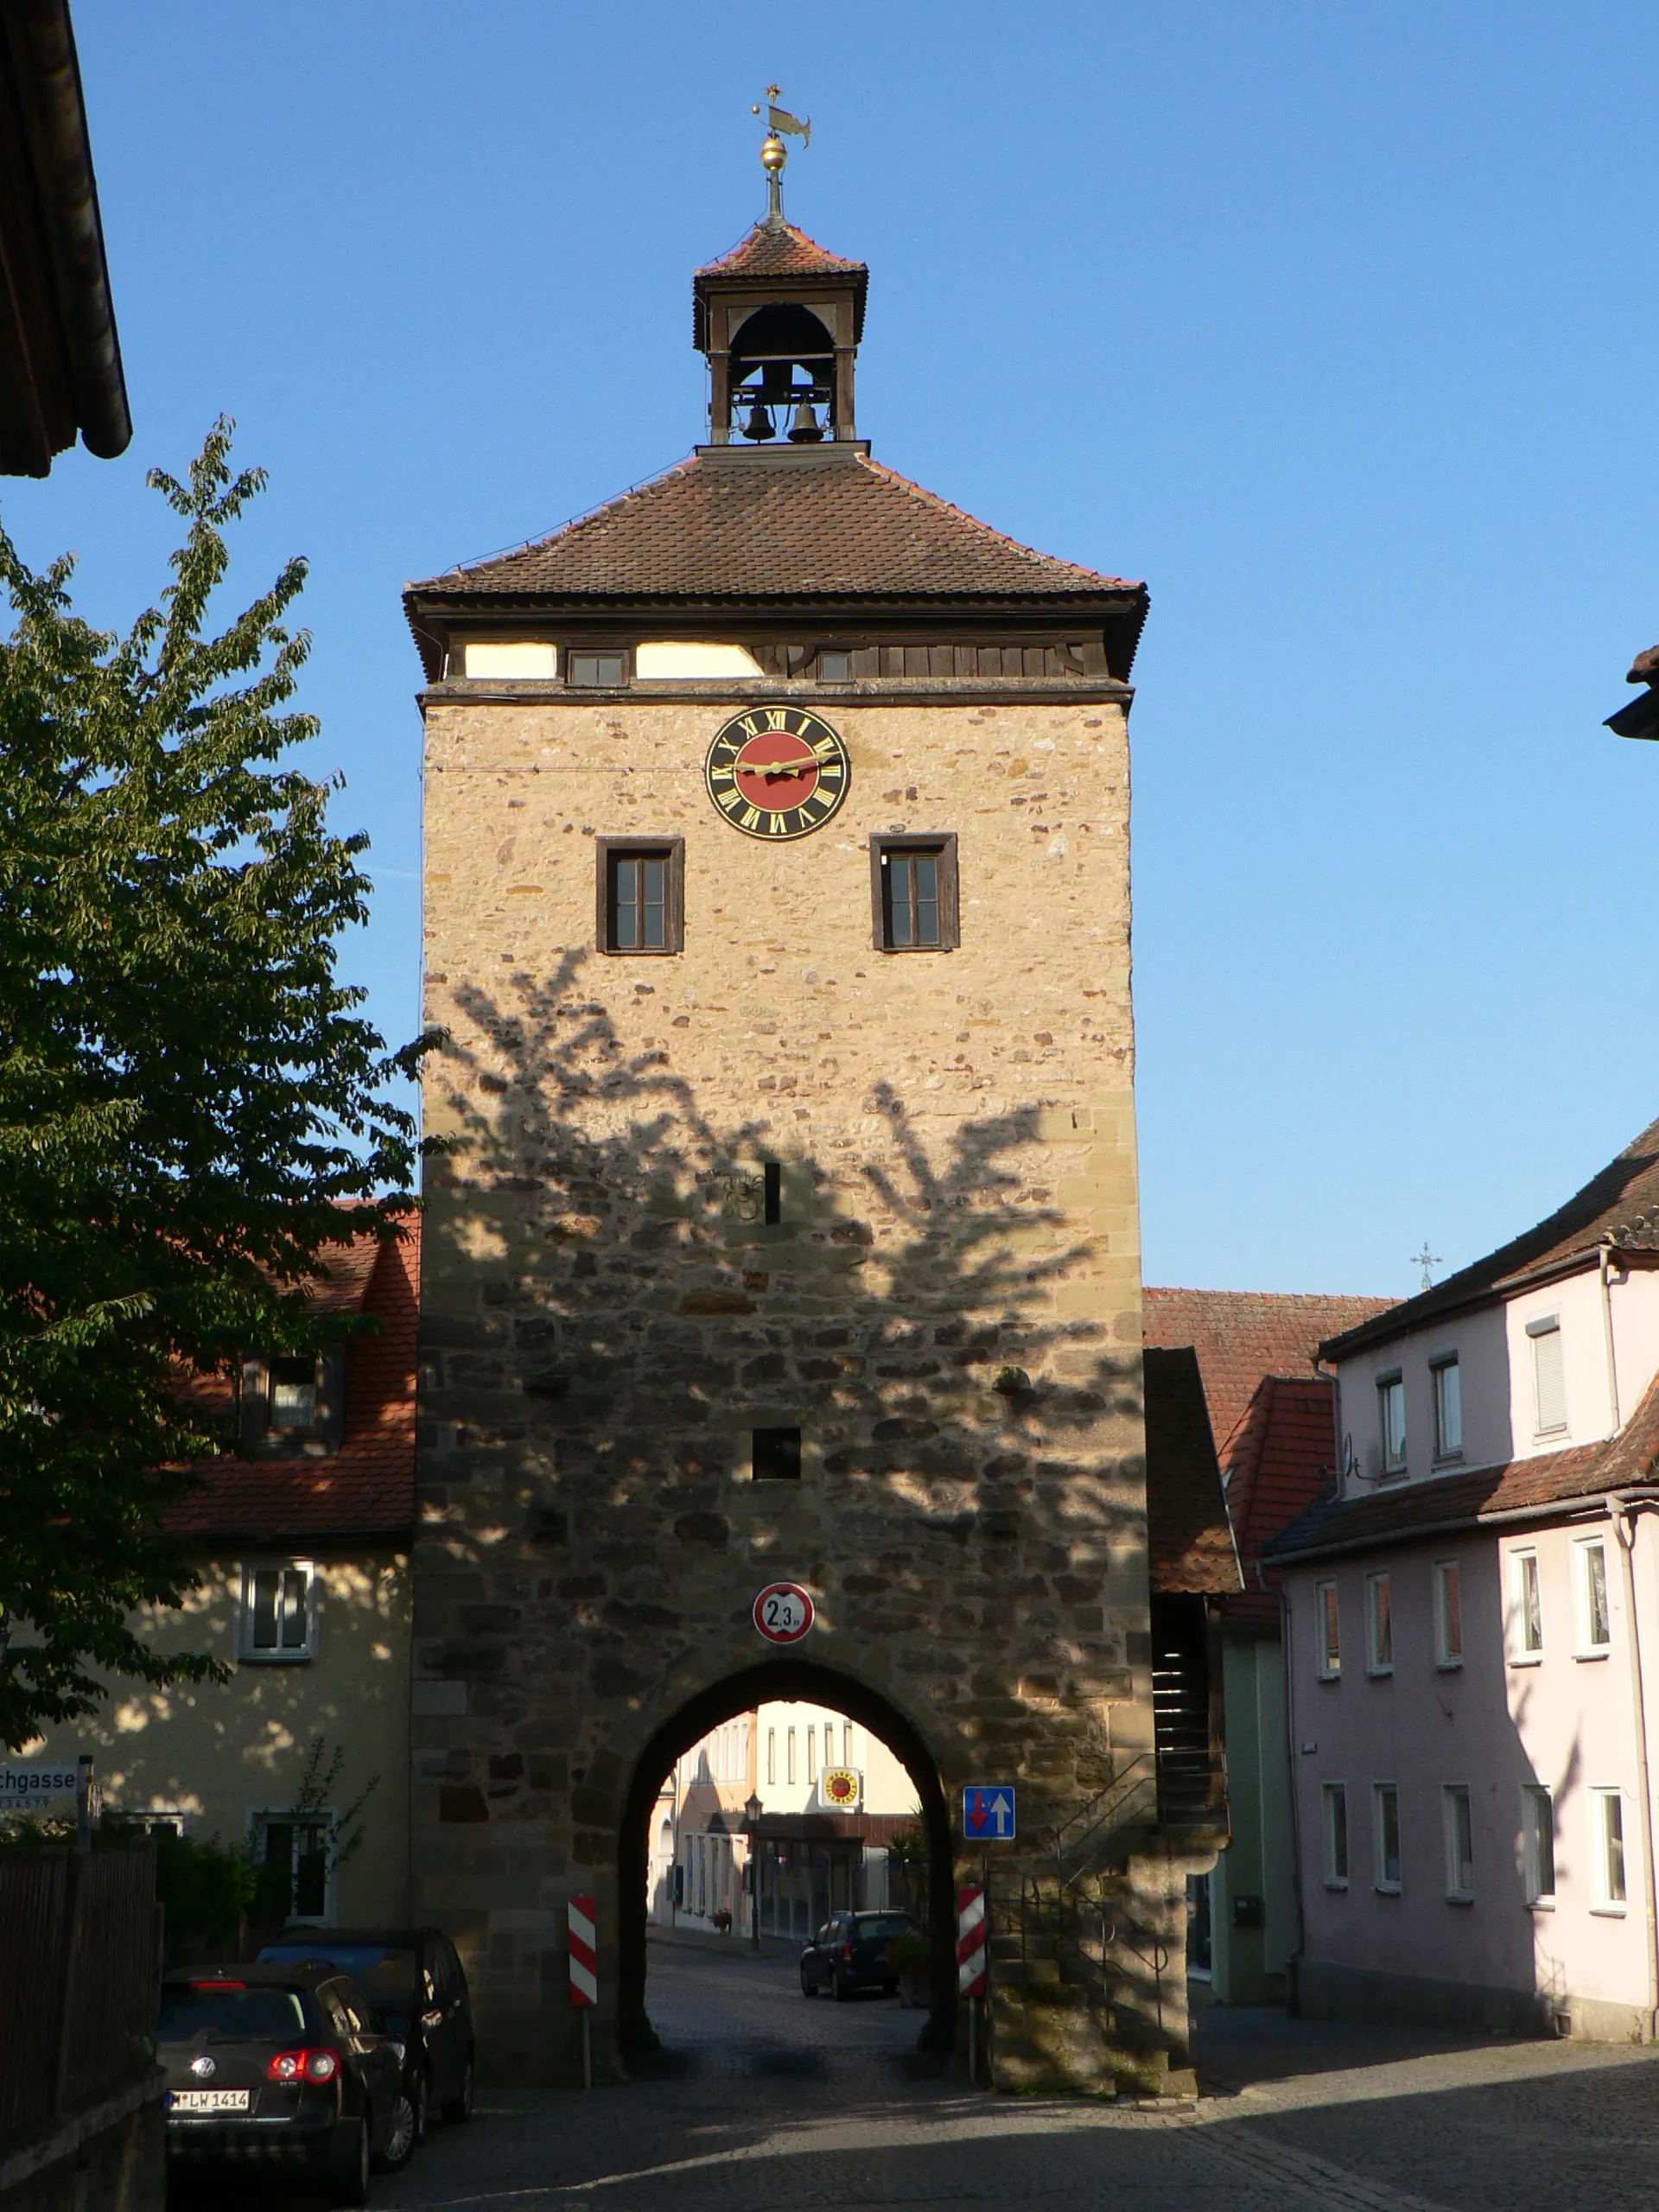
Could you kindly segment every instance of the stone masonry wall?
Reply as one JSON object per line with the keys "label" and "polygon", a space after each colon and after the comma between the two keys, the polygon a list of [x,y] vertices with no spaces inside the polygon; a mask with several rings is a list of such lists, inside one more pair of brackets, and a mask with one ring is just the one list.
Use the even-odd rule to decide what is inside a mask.
{"label": "stone masonry wall", "polygon": [[[425,1071],[425,1127],[453,1146],[427,1174],[415,1611],[413,1910],[454,1930],[474,1977],[485,2068],[534,2080],[569,2075],[563,1907],[575,1891],[598,1896],[604,1993],[594,2050],[612,2063],[620,1814],[646,1742],[690,1702],[767,1654],[749,1618],[757,1589],[775,1578],[806,1582],[819,1610],[804,1655],[882,1700],[924,1743],[949,1796],[965,1780],[1020,1779],[1022,1833],[1096,1791],[1120,1758],[1151,1745],[1128,936],[1125,704],[908,703],[879,696],[819,706],[850,749],[850,795],[823,830],[783,846],[736,834],[706,798],[701,762],[713,731],[751,696],[508,702],[450,685],[426,700],[426,1014],[450,1034]],[[608,957],[594,951],[594,835],[684,836],[685,950],[673,957]],[[870,831],[957,833],[962,944],[950,953],[883,954],[871,950]],[[798,1422],[805,1442],[798,1484],[750,1480],[750,1431]],[[784,1162],[784,1220],[757,1219],[764,1159]]]}

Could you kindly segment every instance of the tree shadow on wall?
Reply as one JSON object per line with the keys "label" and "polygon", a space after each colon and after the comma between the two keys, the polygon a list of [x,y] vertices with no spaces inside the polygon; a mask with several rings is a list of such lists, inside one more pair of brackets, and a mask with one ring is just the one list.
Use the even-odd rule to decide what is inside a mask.
{"label": "tree shadow on wall", "polygon": [[[942,1742],[956,1732],[968,1770],[1017,1773],[1039,1821],[1110,1780],[1116,1762],[1103,1699],[1128,1697],[1134,1626],[1113,1616],[1107,1581],[1143,1546],[1140,1346],[1114,1343],[1110,1313],[1071,1310],[1096,1259],[1057,1200],[1053,1175],[1077,1172],[1038,1105],[950,1122],[931,1090],[918,1115],[892,1078],[870,1083],[861,1099],[765,1089],[799,1069],[786,1037],[767,1039],[768,1063],[743,1071],[694,1008],[676,1014],[625,964],[570,951],[552,976],[457,989],[458,1030],[427,1063],[428,1118],[450,1147],[429,1166],[422,1389],[424,1582],[440,1615],[445,1579],[456,1602],[419,1652],[423,1669],[470,1679],[469,1711],[499,1726],[502,1749],[486,1773],[451,1771],[451,1815],[509,1822],[553,1813],[563,1758],[514,1758],[517,1729],[543,1746],[561,1718],[578,1823],[628,1788],[613,1749],[616,1700],[658,1721],[706,1688],[708,1618],[696,1611],[700,1564],[744,1548],[784,1486],[744,1481],[753,1428],[799,1426],[807,1476],[791,1496],[788,1570],[810,1578],[839,1631],[886,1647],[891,1674]],[[757,1109],[722,1127],[703,1102],[748,1090]],[[526,1567],[509,1592],[501,1542],[479,1543],[479,1512]],[[766,1221],[764,1161],[779,1162],[783,1219]],[[605,1000],[628,991],[637,1042],[625,1041]]]}

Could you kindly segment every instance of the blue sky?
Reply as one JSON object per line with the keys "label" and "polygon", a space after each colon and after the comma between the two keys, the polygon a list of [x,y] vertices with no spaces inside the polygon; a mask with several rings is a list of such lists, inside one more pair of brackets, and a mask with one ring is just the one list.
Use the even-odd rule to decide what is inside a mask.
{"label": "blue sky", "polygon": [[77,547],[86,612],[123,620],[157,588],[171,533],[143,468],[181,466],[221,408],[238,419],[238,456],[272,473],[233,571],[248,594],[289,550],[310,556],[308,704],[324,721],[313,766],[345,771],[336,822],[372,833],[376,914],[346,955],[390,1039],[416,1025],[418,670],[397,600],[402,582],[539,533],[677,458],[698,435],[702,370],[690,346],[689,272],[734,242],[764,204],[749,105],[771,77],[815,130],[786,180],[791,219],[873,268],[859,414],[879,456],[1022,540],[1150,585],[1134,718],[1135,945],[1146,1269],[1149,1280],[1230,1287],[1404,1292],[1422,1239],[1452,1267],[1543,1214],[1659,1109],[1659,1043],[1648,1026],[1659,905],[1646,834],[1659,809],[1659,752],[1602,731],[1632,652],[1657,639],[1656,156],[1647,90],[1659,74],[1659,11],[1633,4],[1027,4],[774,5],[728,16],[659,0],[570,10],[537,0],[343,0],[275,10],[76,0],[75,16],[137,436],[119,463],[65,456],[48,483],[0,486],[5,521],[31,557]]}

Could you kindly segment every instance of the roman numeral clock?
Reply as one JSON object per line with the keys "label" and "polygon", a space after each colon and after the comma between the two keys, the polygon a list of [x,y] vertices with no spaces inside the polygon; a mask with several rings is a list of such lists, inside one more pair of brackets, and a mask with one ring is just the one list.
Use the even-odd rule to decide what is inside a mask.
{"label": "roman numeral clock", "polygon": [[850,781],[850,763],[842,737],[815,714],[797,707],[753,708],[725,723],[712,740],[705,760],[705,784],[713,804],[737,830],[754,837],[785,839],[801,836],[824,824],[842,805]]}

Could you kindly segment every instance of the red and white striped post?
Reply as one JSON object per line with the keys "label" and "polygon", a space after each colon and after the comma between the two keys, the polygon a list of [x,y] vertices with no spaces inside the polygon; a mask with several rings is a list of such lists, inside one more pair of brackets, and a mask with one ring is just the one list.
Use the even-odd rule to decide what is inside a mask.
{"label": "red and white striped post", "polygon": [[584,2090],[592,2087],[590,2012],[597,2002],[597,1965],[595,1911],[593,1896],[575,1896],[570,1898],[568,1911],[569,1990],[570,2004],[580,2010],[582,2031],[583,2082]]}
{"label": "red and white striped post", "polygon": [[959,1997],[967,2000],[969,2007],[969,2052],[970,2083],[977,2084],[977,2032],[978,2000],[983,1996],[986,1986],[986,1912],[984,1888],[977,1885],[963,1885],[957,1891],[958,1916],[957,1961]]}

